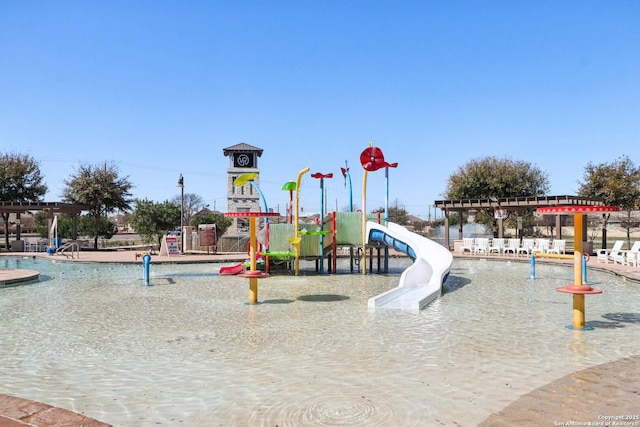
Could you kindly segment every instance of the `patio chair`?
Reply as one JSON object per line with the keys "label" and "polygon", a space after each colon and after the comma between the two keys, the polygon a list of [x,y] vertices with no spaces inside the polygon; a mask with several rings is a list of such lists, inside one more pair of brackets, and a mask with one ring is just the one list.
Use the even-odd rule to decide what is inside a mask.
{"label": "patio chair", "polygon": [[36,252],[37,250],[37,242],[28,238],[25,239],[25,251],[28,252]]}
{"label": "patio chair", "polygon": [[507,243],[505,247],[503,249],[503,254],[505,255],[510,252],[513,256],[517,255],[517,252],[520,247],[520,239],[516,238],[510,238]]}
{"label": "patio chair", "polygon": [[474,241],[474,246],[473,253],[476,254],[482,254],[482,253],[486,255],[488,254],[489,246],[489,238],[476,238]]}
{"label": "patio chair", "polygon": [[495,238],[494,238],[490,246],[489,247],[488,253],[491,254],[495,253],[498,255],[502,255],[505,247],[505,239]]}
{"label": "patio chair", "polygon": [[526,256],[531,255],[534,249],[535,245],[535,240],[533,239],[522,239],[522,244],[520,248],[518,248],[517,253],[518,257],[521,253]]}
{"label": "patio chair", "polygon": [[566,242],[566,240],[560,239],[556,239],[558,240],[553,240],[552,246],[548,248],[547,252],[551,254],[565,254]]}
{"label": "patio chair", "polygon": [[547,253],[550,247],[550,243],[549,239],[543,238],[537,238],[539,239],[535,239],[535,244],[534,248],[535,252]]}
{"label": "patio chair", "polygon": [[625,264],[631,266],[638,267],[640,248],[640,241],[635,241],[629,251],[623,251],[625,258]]}
{"label": "patio chair", "polygon": [[597,262],[604,262],[606,265],[610,260],[616,262],[614,258],[619,256],[622,249],[622,245],[624,244],[623,240],[616,240],[611,250],[605,249],[599,249],[597,252]]}
{"label": "patio chair", "polygon": [[609,259],[614,262],[614,264],[626,265],[626,253],[627,251],[620,249],[622,250],[614,251],[612,250],[610,254],[609,255]]}
{"label": "patio chair", "polygon": [[462,240],[462,244],[460,247],[460,249],[462,253],[463,254],[468,251],[470,255],[471,254],[473,253],[474,243],[474,238],[463,238]]}

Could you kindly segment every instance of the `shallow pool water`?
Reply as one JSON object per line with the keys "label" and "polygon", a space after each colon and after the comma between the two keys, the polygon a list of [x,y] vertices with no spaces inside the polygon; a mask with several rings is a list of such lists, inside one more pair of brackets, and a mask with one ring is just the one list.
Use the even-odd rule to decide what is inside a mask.
{"label": "shallow pool water", "polygon": [[572,321],[571,296],[554,291],[572,281],[573,268],[539,263],[534,280],[529,279],[529,263],[456,259],[442,297],[417,314],[386,310],[369,311],[366,300],[396,285],[408,259],[391,259],[391,274],[347,274],[341,264],[341,275],[311,275],[312,265],[302,265],[303,276],[275,275],[259,281],[259,305],[248,306],[248,279],[216,275],[219,264],[151,265],[151,287],[143,286],[142,266],[58,263],[45,260],[2,258],[0,267],[40,270],[41,282],[0,290],[0,357],[3,366],[0,393],[32,399],[78,412],[118,426],[182,425],[187,426],[405,426],[446,425],[474,426],[521,395],[579,369],[640,353],[640,315],[631,295],[637,295],[639,285],[605,273],[588,271],[588,282],[604,290],[604,294],[587,296],[587,321],[594,331],[573,331],[566,328]]}

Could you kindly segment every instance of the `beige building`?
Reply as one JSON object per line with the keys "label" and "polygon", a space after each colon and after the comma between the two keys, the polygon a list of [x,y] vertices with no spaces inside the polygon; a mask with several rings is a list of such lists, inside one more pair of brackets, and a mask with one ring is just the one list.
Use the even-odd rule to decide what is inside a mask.
{"label": "beige building", "polygon": [[[261,210],[259,193],[255,187],[249,182],[242,186],[234,186],[234,180],[239,176],[246,173],[256,173],[256,178],[252,181],[259,186],[259,176],[258,159],[263,153],[262,149],[245,143],[241,143],[223,149],[224,156],[229,157],[229,166],[227,170],[227,212],[256,212]],[[227,232],[228,234],[239,233],[243,234],[248,232],[249,219],[237,218],[232,218],[234,223]]]}

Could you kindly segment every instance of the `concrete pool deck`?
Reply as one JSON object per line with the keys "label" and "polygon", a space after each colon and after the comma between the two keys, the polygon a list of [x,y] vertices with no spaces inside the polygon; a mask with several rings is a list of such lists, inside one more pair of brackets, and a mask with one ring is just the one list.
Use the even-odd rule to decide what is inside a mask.
{"label": "concrete pool deck", "polygon": [[[577,425],[621,425],[640,426],[640,410],[638,404],[640,400],[640,355],[635,355],[572,373],[516,399],[510,404],[487,418],[478,425],[485,427],[522,425],[533,426],[568,425],[573,421]],[[0,427],[11,427],[28,425],[46,427],[66,425],[77,425],[102,427],[109,425],[66,410],[40,403],[11,396],[0,395]],[[134,251],[87,251],[80,253],[79,258],[74,259],[42,253],[4,253],[0,255],[44,258],[64,262],[142,263]],[[235,263],[246,260],[246,253],[229,254],[197,254],[181,256],[152,256],[152,263]],[[587,265],[591,268],[608,271],[625,279],[640,283],[640,268],[615,264],[598,263],[594,256]],[[4,280],[10,282],[7,286],[15,285],[19,275],[24,273],[27,281],[35,281],[34,272],[22,273],[28,270],[0,270],[0,283]],[[459,258],[486,258],[525,262],[530,262],[526,257],[458,255]],[[572,264],[573,260],[539,259],[543,263],[553,263]],[[633,313],[635,321],[640,321],[640,313]]]}

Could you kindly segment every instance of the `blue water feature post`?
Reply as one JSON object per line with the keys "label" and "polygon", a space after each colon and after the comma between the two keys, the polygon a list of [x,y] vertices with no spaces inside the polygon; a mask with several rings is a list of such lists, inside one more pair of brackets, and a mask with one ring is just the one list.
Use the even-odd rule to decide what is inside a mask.
{"label": "blue water feature post", "polygon": [[143,267],[144,273],[143,272],[144,284],[146,286],[152,286],[150,285],[149,274],[149,268],[151,260],[151,256],[149,254],[145,254],[142,259],[143,263]]}
{"label": "blue water feature post", "polygon": [[532,254],[531,258],[530,273],[530,279],[535,279],[535,254]]}
{"label": "blue water feature post", "polygon": [[583,255],[582,258],[582,271],[583,283],[586,284],[588,283],[587,278],[587,260],[586,256]]}

